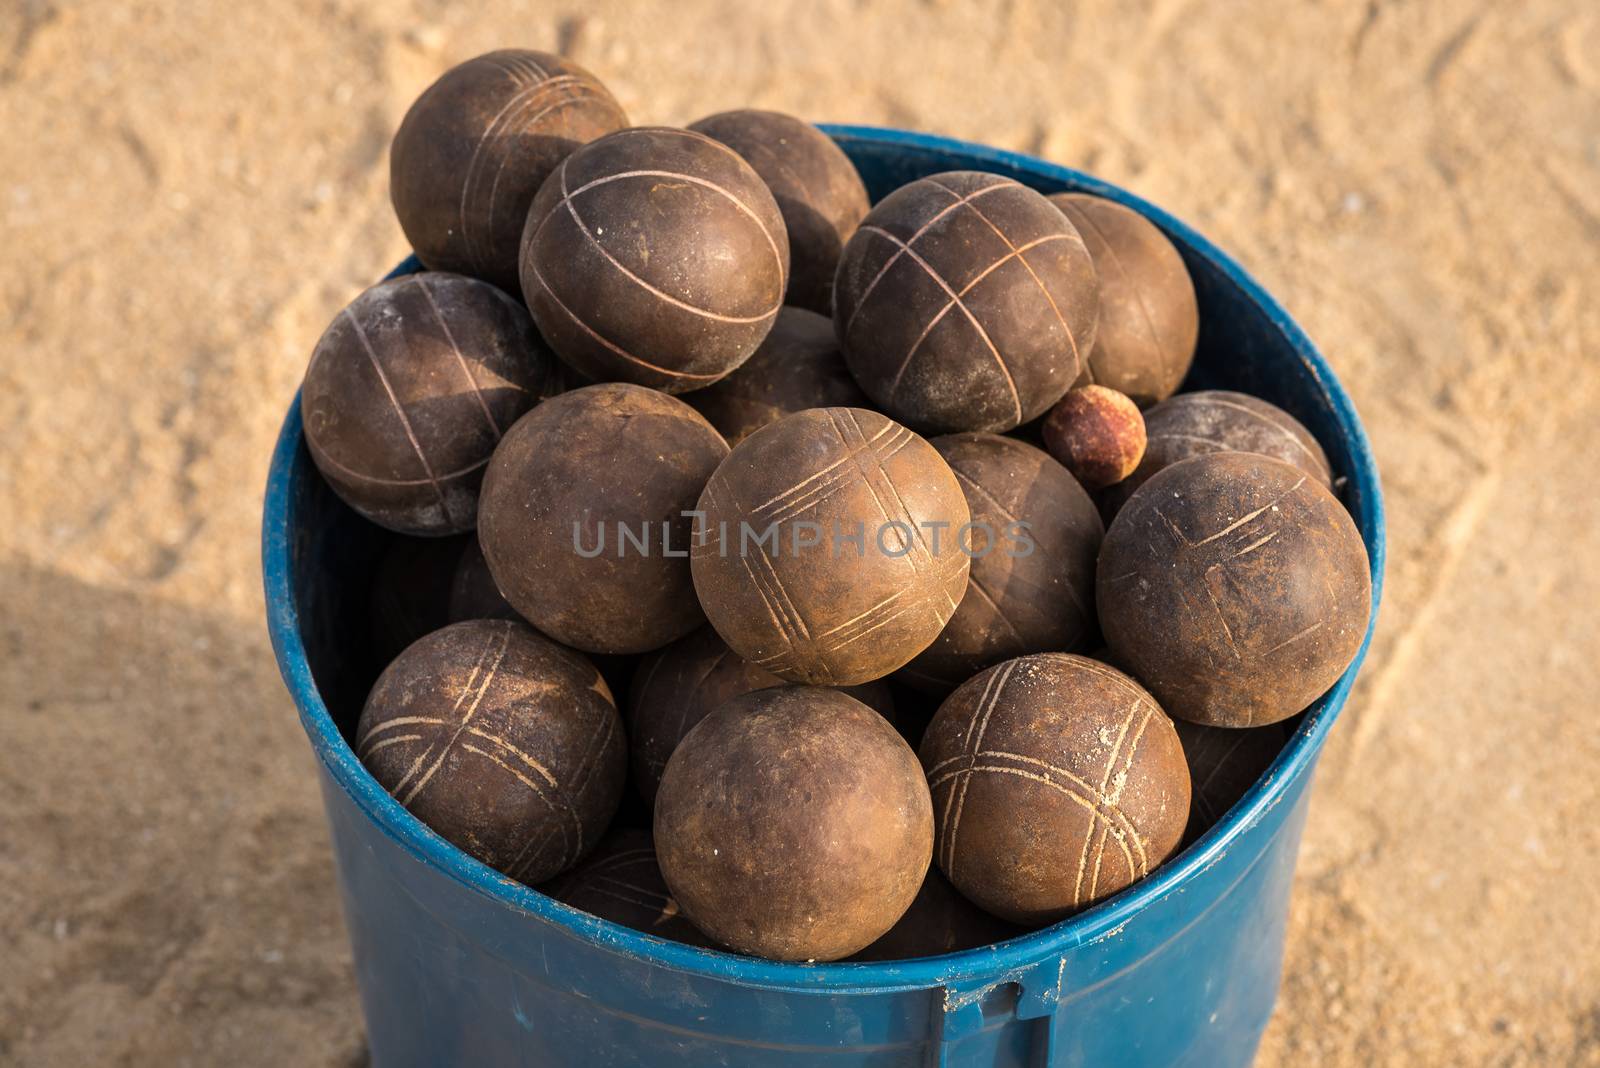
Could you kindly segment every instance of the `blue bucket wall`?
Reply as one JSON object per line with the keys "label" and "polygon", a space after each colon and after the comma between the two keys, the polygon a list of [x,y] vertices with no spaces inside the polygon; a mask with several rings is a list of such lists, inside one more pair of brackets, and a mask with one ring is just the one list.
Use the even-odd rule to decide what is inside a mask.
{"label": "blue bucket wall", "polygon": [[[1315,762],[1366,652],[1310,711],[1269,772],[1217,826],[1144,882],[1064,923],[990,948],[906,962],[802,965],[765,962],[664,942],[565,907],[461,854],[409,815],[365,773],[346,741],[376,667],[367,644],[367,594],[374,560],[385,535],[344,508],[318,476],[303,445],[297,403],[285,420],[267,484],[263,534],[268,621],[276,656],[318,760],[374,1063],[380,1068],[458,1063],[623,1068],[1005,1066],[1224,1066],[1249,1064],[1275,1002],[1281,970],[1289,892]],[[1385,553],[1378,474],[1356,412],[1327,365],[1287,313],[1226,255],[1167,213],[1090,176],[1015,154],[911,132],[825,126],[858,166],[874,199],[917,177],[958,168],[1004,173],[1044,192],[1079,190],[1110,197],[1146,213],[1179,245],[1196,283],[1204,323],[1189,385],[1247,390],[1281,405],[1306,423],[1326,449],[1371,557],[1375,622]]]}

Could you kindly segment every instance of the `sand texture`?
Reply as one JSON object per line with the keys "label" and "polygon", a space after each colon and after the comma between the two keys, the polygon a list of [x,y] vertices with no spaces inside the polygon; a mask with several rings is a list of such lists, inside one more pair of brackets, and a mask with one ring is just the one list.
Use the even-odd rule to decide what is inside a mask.
{"label": "sand texture", "polygon": [[506,44],[561,50],[601,75],[636,122],[681,123],[736,105],[778,108],[811,118],[911,126],[1022,150],[1093,171],[1161,203],[1238,256],[1303,322],[1355,395],[1384,470],[1392,546],[1383,621],[1367,668],[1318,778],[1296,884],[1285,982],[1261,1064],[1600,1065],[1600,733],[1594,726],[1600,652],[1600,10],[1591,0],[1047,3],[692,1],[635,10],[612,1],[451,5],[438,0],[289,0],[267,3],[6,0],[0,7],[0,219],[0,1064],[361,1065],[365,1045],[310,753],[277,674],[264,630],[256,539],[269,447],[317,336],[335,311],[406,252],[387,200],[387,140],[412,97],[451,62]]}

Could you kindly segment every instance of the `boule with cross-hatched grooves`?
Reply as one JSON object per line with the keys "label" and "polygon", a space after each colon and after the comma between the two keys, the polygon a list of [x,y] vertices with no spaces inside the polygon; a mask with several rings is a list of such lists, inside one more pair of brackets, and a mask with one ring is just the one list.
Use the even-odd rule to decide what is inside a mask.
{"label": "boule with cross-hatched grooves", "polygon": [[1053,921],[1095,903],[1145,877],[1178,847],[1189,815],[1190,779],[1175,728],[1151,695],[1125,673],[1083,656],[1048,652],[1005,661],[971,678],[947,698],[924,735],[919,752],[931,791],[936,820],[935,862],[960,892],[987,911],[1016,923],[1037,925]]}
{"label": "boule with cross-hatched grooves", "polygon": [[421,821],[462,850],[508,876],[535,885],[579,862],[603,835],[621,799],[626,772],[626,749],[622,723],[611,693],[597,669],[584,656],[551,641],[521,622],[477,620],[448,625],[410,645],[380,676],[364,705],[353,740],[354,752],[381,785]]}
{"label": "boule with cross-hatched grooves", "polygon": [[471,530],[476,523],[479,489],[490,457],[504,432],[536,402],[556,363],[521,304],[490,284],[453,273],[424,272],[382,282],[363,292],[334,318],[316,345],[305,374],[300,401],[306,441],[315,465],[341,499],[370,521],[403,534],[438,536]]}
{"label": "boule with cross-hatched grooves", "polygon": [[691,564],[695,590],[711,624],[734,651],[773,674],[791,681],[842,687],[868,682],[901,667],[934,640],[950,618],[965,591],[970,561],[956,537],[971,516],[951,467],[922,437],[879,413],[855,408],[824,408],[793,413],[747,437],[714,472],[700,497]]}
{"label": "boule with cross-hatched grooves", "polygon": [[457,271],[490,281],[511,293],[519,293],[518,256],[523,225],[535,194],[557,165],[579,145],[629,125],[622,108],[595,76],[569,60],[535,50],[503,50],[481,55],[449,69],[414,101],[395,134],[390,153],[390,197],[401,227],[422,262],[431,269]]}
{"label": "boule with cross-hatched grooves", "polygon": [[1010,430],[1041,415],[1073,385],[1093,344],[1099,297],[1095,268],[1079,233],[1045,197],[1009,178],[982,172],[946,172],[915,181],[896,190],[873,208],[846,245],[836,276],[833,320],[850,369],[877,406],[915,429],[929,432]]}
{"label": "boule with cross-hatched grooves", "polygon": [[1247,727],[1274,723],[1300,712],[1331,687],[1352,661],[1364,638],[1371,609],[1371,580],[1366,547],[1349,513],[1317,477],[1300,468],[1261,454],[1215,451],[1167,467],[1141,486],[1116,515],[1104,540],[1097,567],[1096,602],[1104,638],[1118,660],[1137,676],[1174,716],[1214,726]]}
{"label": "boule with cross-hatched grooves", "polygon": [[782,304],[788,276],[789,245],[783,219],[768,187],[744,159],[723,143],[691,130],[642,126],[604,136],[565,158],[534,198],[523,234],[519,264],[522,292],[542,334],[563,360],[595,381],[626,381],[677,394],[710,385],[743,363],[766,336]]}

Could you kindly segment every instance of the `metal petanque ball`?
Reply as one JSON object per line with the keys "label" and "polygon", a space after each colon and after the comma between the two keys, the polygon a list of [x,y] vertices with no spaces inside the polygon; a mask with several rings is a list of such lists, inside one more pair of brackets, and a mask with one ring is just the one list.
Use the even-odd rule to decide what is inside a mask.
{"label": "metal petanque ball", "polygon": [[915,429],[930,431],[1005,431],[1036,418],[1057,401],[1078,378],[1094,338],[1099,296],[1096,272],[1079,232],[1042,195],[1006,177],[982,172],[950,172],[906,184],[876,204],[846,245],[835,282],[835,325],[851,371],[880,408]]}
{"label": "metal petanque ball", "polygon": [[734,150],[700,133],[667,127],[638,127],[608,135],[571,153],[542,186],[527,215],[519,259],[522,291],[541,332],[562,359],[595,381],[627,381],[676,394],[709,385],[742,364],[765,338],[783,301],[788,276],[789,242],[781,214],[766,184]]}
{"label": "metal petanque ball", "polygon": [[[970,562],[953,535],[969,522],[970,511],[951,468],[924,439],[879,413],[850,407],[796,412],[750,435],[728,455],[707,483],[697,506],[700,524],[691,558],[695,591],[713,628],[743,658],[789,681],[846,687],[877,679],[904,665],[939,635],[965,592]],[[935,549],[936,526],[947,535]]]}

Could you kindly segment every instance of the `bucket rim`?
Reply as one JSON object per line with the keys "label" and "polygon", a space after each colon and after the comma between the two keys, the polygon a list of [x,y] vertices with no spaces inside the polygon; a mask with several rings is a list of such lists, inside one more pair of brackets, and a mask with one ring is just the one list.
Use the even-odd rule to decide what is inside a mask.
{"label": "bucket rim", "polygon": [[[1318,384],[1341,429],[1350,462],[1352,516],[1367,548],[1370,563],[1372,607],[1367,630],[1356,656],[1335,685],[1312,705],[1271,766],[1222,819],[1188,848],[1141,881],[1086,910],[1043,929],[992,945],[938,956],[892,961],[804,963],[770,961],[668,941],[595,917],[504,876],[455,847],[410,814],[372,778],[341,735],[312,678],[293,591],[290,510],[302,436],[298,389],[284,421],[271,459],[263,510],[262,546],[267,622],[277,662],[312,747],[330,780],[390,839],[417,859],[479,894],[620,954],[685,973],[751,986],[794,992],[882,993],[1015,976],[1077,947],[1117,936],[1129,922],[1156,902],[1178,892],[1227,853],[1311,771],[1328,734],[1346,702],[1376,630],[1386,555],[1384,509],[1377,465],[1355,406],[1317,347],[1281,305],[1245,269],[1196,230],[1148,201],[1091,175],[1026,155],[932,134],[872,126],[821,124],[820,128],[842,146],[856,144],[964,157],[971,166],[1024,180],[1086,191],[1139,211],[1199,258],[1209,262],[1263,312]],[[411,255],[386,277],[419,271],[421,265]]]}

